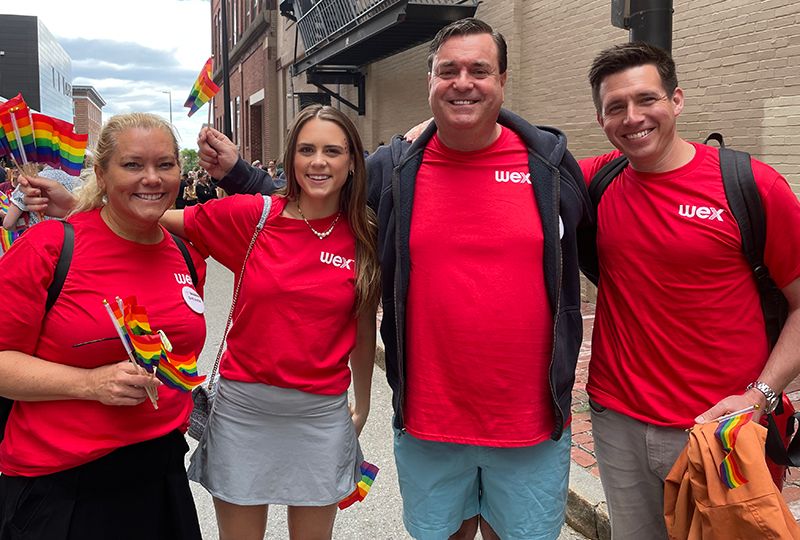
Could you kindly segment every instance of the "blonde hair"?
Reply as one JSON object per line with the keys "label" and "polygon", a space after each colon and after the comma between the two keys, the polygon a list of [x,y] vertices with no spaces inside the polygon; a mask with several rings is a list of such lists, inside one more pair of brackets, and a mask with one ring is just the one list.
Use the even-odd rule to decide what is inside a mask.
{"label": "blonde hair", "polygon": [[138,128],[148,130],[160,129],[168,133],[172,139],[176,160],[179,160],[179,144],[173,128],[167,121],[156,115],[149,113],[129,113],[112,116],[104,125],[93,153],[94,166],[85,176],[83,185],[77,193],[78,200],[71,214],[94,209],[104,206],[106,202],[106,192],[99,185],[96,174],[96,168],[104,171],[108,170],[111,158],[117,148],[117,141],[119,134],[127,130]]}
{"label": "blonde hair", "polygon": [[314,118],[335,123],[340,127],[347,137],[348,147],[353,166],[353,171],[342,188],[340,200],[341,211],[346,215],[356,241],[356,309],[358,313],[377,307],[380,295],[380,270],[377,253],[377,219],[372,209],[367,206],[367,180],[362,141],[354,124],[344,113],[332,107],[315,104],[302,109],[295,119],[289,131],[287,144],[283,158],[285,167],[286,185],[283,192],[289,200],[298,200],[301,191],[293,164],[299,132],[306,123]]}

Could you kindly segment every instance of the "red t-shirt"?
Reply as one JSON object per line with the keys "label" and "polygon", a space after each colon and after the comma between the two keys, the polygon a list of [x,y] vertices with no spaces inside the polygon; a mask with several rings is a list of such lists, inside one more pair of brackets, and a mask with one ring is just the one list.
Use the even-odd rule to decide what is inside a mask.
{"label": "red t-shirt", "polygon": [[[220,370],[221,374],[228,379],[245,382],[257,382],[316,394],[335,395],[346,391],[350,382],[348,359],[356,340],[355,294],[355,239],[344,214],[329,236],[321,240],[314,235],[304,221],[281,216],[287,199],[273,195],[273,204],[266,223],[247,261],[246,270]],[[235,195],[184,210],[185,230],[193,244],[219,261],[238,276],[249,244],[263,208],[263,196]],[[327,230],[331,223],[331,218],[309,221],[316,230]]]}
{"label": "red t-shirt", "polygon": [[[600,279],[587,393],[599,404],[650,424],[684,428],[692,426],[695,417],[726,396],[743,392],[747,384],[756,380],[767,360],[768,348],[759,297],[751,271],[742,253],[740,232],[728,206],[721,178],[718,149],[695,143],[696,155],[687,165],[663,174],[639,173],[629,166],[605,191],[598,210],[598,249],[600,257]],[[760,161],[751,161],[765,211],[767,234],[764,260],[779,287],[785,287],[800,275],[800,203],[780,174]],[[586,181],[620,152],[580,161]]]}
{"label": "red t-shirt", "polygon": [[[55,221],[45,221],[26,232],[0,261],[0,294],[5,306],[0,315],[0,350],[17,350],[49,361],[82,368],[92,368],[125,360],[127,356],[101,300],[134,295],[147,311],[152,328],[164,330],[177,352],[200,354],[205,337],[204,317],[188,308],[181,291],[191,284],[186,263],[175,243],[166,232],[163,242],[152,245],[138,244],[119,237],[103,222],[98,209],[75,215],[69,219],[75,230],[74,252],[69,271],[58,300],[46,315],[45,308],[46,295],[63,242],[63,226]],[[159,390],[159,410],[154,410],[149,400],[134,407],[108,406],[97,401],[67,400],[33,402],[15,401],[0,449],[0,471],[7,475],[37,476],[65,470],[99,458],[120,447],[159,437],[177,429],[186,430],[192,405],[191,395],[162,386]],[[197,269],[201,295],[206,265],[197,252],[190,248]]]}
{"label": "red t-shirt", "polygon": [[530,180],[526,147],[516,134],[504,128],[498,140],[481,151],[465,153],[447,149],[435,135],[426,148],[416,182],[410,238],[411,271],[407,304],[407,391],[405,407],[405,426],[410,433],[422,439],[499,447],[530,446],[549,437],[554,425],[548,373],[552,349],[552,315],[546,295],[542,264],[543,234],[535,196],[536,179]]}

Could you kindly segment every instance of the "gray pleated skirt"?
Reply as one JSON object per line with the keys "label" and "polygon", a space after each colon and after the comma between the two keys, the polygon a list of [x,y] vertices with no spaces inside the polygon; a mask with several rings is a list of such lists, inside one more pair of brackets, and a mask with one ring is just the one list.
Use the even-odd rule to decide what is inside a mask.
{"label": "gray pleated skirt", "polygon": [[207,427],[191,459],[188,471],[189,479],[200,483],[216,498],[238,505],[280,504],[298,506],[324,506],[339,502],[352,492],[361,477],[360,468],[363,457],[349,412],[346,393],[335,396],[318,395],[256,383],[245,383],[222,378],[219,382],[217,393]]}

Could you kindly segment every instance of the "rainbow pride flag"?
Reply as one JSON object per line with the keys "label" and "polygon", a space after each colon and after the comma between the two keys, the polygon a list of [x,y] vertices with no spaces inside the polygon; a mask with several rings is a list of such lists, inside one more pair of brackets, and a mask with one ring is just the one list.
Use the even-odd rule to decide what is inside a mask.
{"label": "rainbow pride flag", "polygon": [[342,510],[357,502],[363,501],[369,492],[376,477],[379,471],[378,467],[370,463],[363,461],[360,467],[362,477],[356,486],[353,492],[344,499],[338,503],[338,508]]}
{"label": "rainbow pride flag", "polygon": [[79,176],[83,165],[85,152],[88,141],[88,134],[75,134],[73,124],[55,118],[51,118],[54,128],[54,137],[57,137],[58,143],[58,153],[59,158],[57,166],[63,170],[68,174],[74,176]]}
{"label": "rainbow pride flag", "polygon": [[148,335],[153,333],[149,321],[146,311],[143,307],[136,304],[134,299],[134,303],[127,305],[124,315],[124,323],[133,335]]}
{"label": "rainbow pride flag", "polygon": [[50,165],[55,168],[60,168],[70,175],[79,176],[82,167],[89,134],[75,134],[73,124],[45,115],[31,112],[20,93],[17,96],[0,105],[0,156],[9,155],[19,164],[34,162]]}
{"label": "rainbow pride flag", "polygon": [[37,113],[32,113],[32,117],[34,138],[39,163],[44,163],[57,167],[60,162],[60,158],[58,140],[54,135],[55,128],[51,117]]}
{"label": "rainbow pride flag", "polygon": [[733,451],[739,432],[743,425],[749,421],[752,416],[752,412],[735,416],[721,422],[715,431],[715,436],[721,443],[723,448],[727,454],[720,465],[720,477],[722,482],[730,489],[736,488],[748,482],[744,477],[738,464],[734,458]]}
{"label": "rainbow pride flag", "polygon": [[[0,228],[0,253],[6,253],[10,248],[13,243],[22,233],[24,229],[11,232],[1,227]],[[0,192],[0,211],[6,214],[11,203],[8,194]]]}
{"label": "rainbow pride flag", "polygon": [[15,108],[10,111],[11,122],[15,129],[15,133],[19,135],[23,156],[28,162],[35,162],[39,161],[35,144],[31,116],[31,112],[27,105],[25,104]]}
{"label": "rainbow pride flag", "polygon": [[134,295],[123,300],[117,297],[115,303],[105,302],[114,321],[123,344],[127,344],[134,360],[169,387],[181,391],[190,391],[205,381],[206,376],[197,374],[197,362],[195,354],[181,355],[166,350],[164,344],[166,340],[162,337],[163,331],[153,331],[145,308],[138,303]]}
{"label": "rainbow pride flag", "polygon": [[213,57],[209,57],[193,86],[187,99],[183,107],[191,108],[188,114],[189,118],[206,103],[219,92],[220,88],[213,82],[212,75]]}
{"label": "rainbow pride flag", "polygon": [[4,132],[4,136],[7,143],[7,152],[18,164],[27,163],[27,157],[23,158],[23,148],[20,138],[14,128],[15,123],[12,119],[12,113],[22,108],[27,109],[27,106],[24,101],[21,94],[19,94],[0,105],[0,126]]}
{"label": "rainbow pride flag", "polygon": [[133,334],[129,334],[130,340],[136,361],[149,372],[152,373],[157,370],[163,356],[163,349],[160,338],[157,334],[141,335]]}
{"label": "rainbow pride flag", "polygon": [[158,364],[156,373],[156,377],[166,385],[180,391],[190,391],[195,387],[205,382],[206,376],[197,374],[196,358],[194,354],[187,356],[179,356],[174,353],[165,353],[167,361],[163,361]]}

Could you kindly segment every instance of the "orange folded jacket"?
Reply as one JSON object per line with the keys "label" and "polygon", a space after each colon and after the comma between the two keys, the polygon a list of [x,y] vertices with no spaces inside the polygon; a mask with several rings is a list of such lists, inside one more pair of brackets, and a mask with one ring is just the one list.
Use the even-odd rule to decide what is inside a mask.
{"label": "orange folded jacket", "polygon": [[665,519],[670,540],[733,540],[737,539],[748,540],[800,540],[800,529],[770,475],[765,460],[766,428],[750,420],[741,427],[731,454],[747,482],[735,488],[729,488],[721,481],[719,467],[726,454],[715,434],[718,423],[696,425],[691,429],[688,444],[667,476],[665,487]]}

